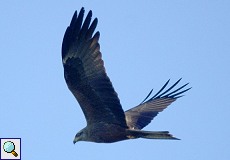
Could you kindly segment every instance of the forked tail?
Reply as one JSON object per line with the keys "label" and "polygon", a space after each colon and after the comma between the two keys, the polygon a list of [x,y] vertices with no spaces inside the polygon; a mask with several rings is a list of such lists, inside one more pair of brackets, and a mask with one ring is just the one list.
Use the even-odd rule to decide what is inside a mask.
{"label": "forked tail", "polygon": [[181,140],[177,138],[172,136],[168,131],[150,131],[134,130],[128,130],[127,132],[130,136],[127,137],[132,138],[139,138],[154,139],[161,139],[176,140]]}

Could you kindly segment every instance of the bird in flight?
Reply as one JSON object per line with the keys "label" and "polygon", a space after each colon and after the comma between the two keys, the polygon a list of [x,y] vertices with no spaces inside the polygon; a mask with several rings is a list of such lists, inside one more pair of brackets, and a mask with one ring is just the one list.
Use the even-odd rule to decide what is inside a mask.
{"label": "bird in flight", "polygon": [[64,77],[69,89],[77,100],[85,116],[88,125],[77,133],[74,139],[74,144],[79,141],[86,141],[100,143],[110,143],[124,140],[140,138],[155,139],[170,139],[175,140],[179,139],[174,137],[167,131],[143,131],[142,129],[149,124],[154,117],[155,117],[168,106],[177,99],[182,96],[182,94],[190,89],[190,88],[185,89],[188,83],[176,89],[175,88],[181,79],[174,83],[172,86],[168,87],[169,79],[156,94],[152,96],[152,90],[147,96],[139,105],[124,112],[117,94],[105,70],[104,64],[100,50],[99,39],[100,34],[98,31],[94,33],[96,27],[99,19],[95,18],[91,23],[92,11],[89,11],[84,21],[83,22],[84,12],[84,8],[81,8],[80,12],[75,11],[70,24],[67,28],[63,39],[62,48],[62,59],[64,70]]}

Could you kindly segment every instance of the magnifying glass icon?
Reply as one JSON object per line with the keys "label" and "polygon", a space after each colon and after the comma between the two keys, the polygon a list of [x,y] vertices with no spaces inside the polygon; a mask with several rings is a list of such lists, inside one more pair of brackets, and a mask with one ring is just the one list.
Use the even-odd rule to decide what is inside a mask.
{"label": "magnifying glass icon", "polygon": [[5,152],[13,154],[16,158],[18,155],[15,150],[15,146],[13,142],[12,141],[8,141],[3,144],[3,148]]}

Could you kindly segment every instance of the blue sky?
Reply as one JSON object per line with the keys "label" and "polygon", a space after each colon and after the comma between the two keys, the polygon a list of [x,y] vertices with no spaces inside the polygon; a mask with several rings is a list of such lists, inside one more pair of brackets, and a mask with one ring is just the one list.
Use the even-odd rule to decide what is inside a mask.
{"label": "blue sky", "polygon": [[[0,104],[0,138],[22,137],[22,158],[35,160],[48,159],[122,159],[163,159],[167,160],[175,159],[180,160],[229,159],[230,131],[229,123],[230,105],[229,99],[230,91],[230,68],[229,64],[230,42],[230,1],[199,0],[189,1],[154,1],[150,0],[142,1],[107,1],[103,0],[99,1],[93,0],[89,2],[68,0],[68,2],[50,1],[22,1],[18,2],[14,1],[0,1],[0,13],[1,17],[0,34],[1,61],[0,66],[0,82],[1,86],[0,95],[1,99]],[[79,10],[84,5],[86,12],[93,10],[93,16],[99,19],[98,29],[101,34],[100,43],[106,70],[118,94],[124,109],[126,110],[140,103],[153,87],[155,92],[170,78],[172,83],[182,77],[181,85],[189,82],[192,89],[163,112],[159,114],[145,130],[168,130],[182,141],[166,141],[141,139],[110,144],[99,144],[86,142],[72,143],[75,134],[86,125],[83,114],[77,102],[67,88],[64,80],[61,59],[61,45],[64,32],[70,21],[75,10]]]}

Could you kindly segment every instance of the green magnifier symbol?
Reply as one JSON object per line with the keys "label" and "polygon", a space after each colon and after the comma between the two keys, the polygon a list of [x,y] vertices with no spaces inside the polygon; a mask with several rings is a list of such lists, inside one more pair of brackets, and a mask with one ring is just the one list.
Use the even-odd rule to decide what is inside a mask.
{"label": "green magnifier symbol", "polygon": [[15,146],[13,142],[9,141],[8,141],[4,143],[3,146],[4,151],[8,153],[12,153],[16,158],[18,155],[15,151]]}

